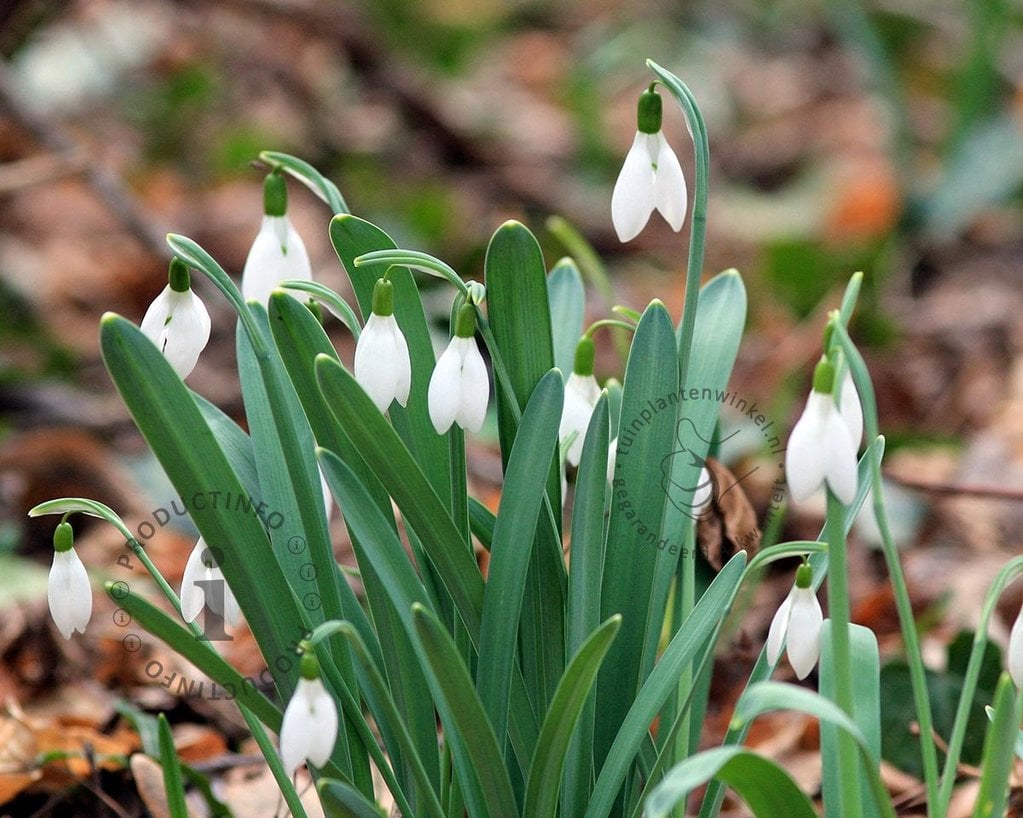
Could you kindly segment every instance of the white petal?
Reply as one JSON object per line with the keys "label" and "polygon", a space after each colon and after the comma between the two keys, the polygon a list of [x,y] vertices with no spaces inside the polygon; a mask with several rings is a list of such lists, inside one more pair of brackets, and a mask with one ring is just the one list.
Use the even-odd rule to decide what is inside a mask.
{"label": "white petal", "polygon": [[174,292],[167,284],[149,306],[140,324],[140,329],[155,345],[160,346],[160,338],[171,311],[171,305],[170,294]]}
{"label": "white petal", "polygon": [[393,316],[383,316],[371,314],[359,338],[356,348],[354,364],[354,374],[357,381],[367,393],[381,412],[386,412],[396,395],[402,368],[409,369],[407,345],[404,346],[404,357],[396,342],[398,337],[404,342]]}
{"label": "white petal", "polygon": [[813,590],[809,588],[794,588],[792,595],[792,602],[789,620],[787,644],[787,657],[798,679],[804,679],[812,670],[818,661],[820,650],[820,640],[823,617],[821,607]]}
{"label": "white petal", "polygon": [[568,447],[566,459],[572,466],[577,466],[580,460],[585,436],[593,410],[593,406],[575,392],[566,390],[564,400],[562,415],[559,427],[559,439],[563,444],[574,432],[575,435]]}
{"label": "white petal", "polygon": [[572,372],[566,382],[562,415],[559,430],[559,439],[563,442],[574,432],[576,433],[566,455],[566,459],[572,466],[578,466],[586,434],[593,409],[600,395],[600,389],[593,375],[582,376]]}
{"label": "white petal", "polygon": [[654,194],[655,206],[669,224],[676,232],[680,230],[685,219],[687,203],[687,187],[679,161],[661,132],[658,132],[658,140],[657,167],[655,173]]}
{"label": "white petal", "polygon": [[407,342],[396,321],[392,321],[393,325],[392,330],[394,338],[394,372],[395,376],[394,389],[394,398],[403,408],[407,405],[411,384],[411,363]]}
{"label": "white petal", "polygon": [[317,767],[322,767],[327,763],[334,748],[338,729],[338,715],[335,703],[323,687],[319,679],[308,682],[314,689],[310,691],[317,728],[310,737],[307,755],[308,760]]}
{"label": "white petal", "polygon": [[[224,582],[224,599],[225,609],[222,614],[226,622],[233,628],[238,626],[242,620],[242,613],[236,597],[225,579]],[[223,577],[222,572],[218,572],[221,578]]]}
{"label": "white petal", "polygon": [[310,699],[308,687],[310,681],[301,678],[284,714],[280,734],[280,752],[283,765],[289,776],[293,775],[295,771],[307,758],[312,736],[318,728],[316,712]]}
{"label": "white petal", "polygon": [[465,342],[462,361],[460,399],[456,420],[463,429],[476,433],[480,431],[485,419],[489,397],[490,385],[487,368],[474,338],[459,339]]}
{"label": "white petal", "polygon": [[787,596],[777,611],[771,623],[766,644],[766,657],[772,665],[777,663],[780,657],[789,625],[793,593],[795,589],[794,587]]}
{"label": "white petal", "polygon": [[570,374],[565,386],[565,393],[573,392],[592,407],[596,405],[601,391],[596,379],[593,375],[580,375],[574,372]]}
{"label": "white petal", "polygon": [[453,339],[437,360],[428,388],[428,405],[431,421],[438,434],[446,433],[454,421],[459,408],[460,394],[460,374],[461,362],[458,350]]}
{"label": "white petal", "polygon": [[699,517],[707,509],[711,502],[715,487],[712,479],[706,467],[701,467],[699,474],[697,485],[695,489],[692,501],[692,506],[695,517]]}
{"label": "white petal", "polygon": [[811,391],[805,409],[792,431],[786,448],[785,467],[785,474],[793,500],[798,503],[806,500],[823,484],[825,471],[825,454],[822,450],[824,431],[829,406],[834,404],[830,396]]}
{"label": "white petal", "polygon": [[863,418],[861,402],[850,372],[846,370],[839,392],[839,410],[842,418],[848,430],[854,449],[858,450],[862,439],[863,431]]}
{"label": "white petal", "polygon": [[825,472],[828,485],[837,498],[846,506],[854,501],[857,490],[857,465],[855,449],[848,435],[848,431],[833,401],[826,419],[823,439],[821,445],[822,452],[820,456],[825,457]]}
{"label": "white petal", "polygon": [[186,622],[193,622],[206,604],[206,596],[204,586],[198,583],[208,580],[208,571],[202,560],[203,554],[208,549],[204,540],[201,536],[197,541],[190,554],[184,569],[179,597],[180,597],[182,618]]}
{"label": "white petal", "polygon": [[607,476],[607,482],[612,485],[614,484],[614,478],[617,456],[617,452],[618,438],[616,437],[611,440],[608,449]]}
{"label": "white petal", "polygon": [[92,594],[86,570],[73,548],[63,552],[55,552],[48,583],[48,601],[52,618],[66,640],[76,631],[84,633],[92,613]]}
{"label": "white petal", "polygon": [[646,142],[646,135],[637,131],[633,144],[627,154],[612,194],[612,221],[620,241],[625,242],[634,238],[645,226],[654,208],[654,175],[649,151]]}
{"label": "white petal", "polygon": [[1022,609],[1011,630],[1007,651],[1007,668],[1017,687],[1023,687],[1023,611]]}
{"label": "white petal", "polygon": [[333,506],[333,497],[327,481],[322,469],[318,469],[323,499],[326,519],[329,521]]}
{"label": "white petal", "polygon": [[312,270],[304,243],[286,215],[281,217],[264,216],[260,228],[247,257],[243,270],[241,288],[243,297],[247,300],[255,300],[265,305],[271,292],[284,279],[312,280]]}

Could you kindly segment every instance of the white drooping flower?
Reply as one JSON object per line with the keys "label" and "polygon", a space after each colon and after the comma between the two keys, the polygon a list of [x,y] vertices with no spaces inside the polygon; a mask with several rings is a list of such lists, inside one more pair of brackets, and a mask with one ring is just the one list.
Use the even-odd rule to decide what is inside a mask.
{"label": "white drooping flower", "polygon": [[1006,656],[1007,668],[1013,680],[1017,687],[1023,688],[1023,608],[1020,612],[1011,630]]}
{"label": "white drooping flower", "polygon": [[632,145],[627,154],[612,194],[612,221],[619,239],[623,242],[629,241],[642,231],[654,209],[658,210],[675,231],[680,231],[685,218],[687,202],[687,189],[680,163],[661,131],[661,99],[655,91],[647,90],[641,95],[638,108],[638,128]]}
{"label": "white drooping flower", "polygon": [[559,437],[562,447],[568,446],[565,458],[571,466],[578,466],[586,434],[594,408],[600,396],[600,388],[593,374],[595,347],[592,339],[584,335],[578,343],[576,348],[573,369],[565,385],[563,407],[559,428]]}
{"label": "white drooping flower", "polygon": [[163,354],[176,373],[183,379],[192,372],[202,351],[208,343],[211,331],[211,321],[207,310],[201,300],[190,287],[190,278],[187,267],[180,259],[175,258],[170,264],[169,283],[149,306],[140,325],[141,330]]}
{"label": "white drooping flower", "polygon": [[283,766],[290,777],[305,760],[318,767],[324,766],[329,759],[336,741],[338,729],[338,712],[334,701],[324,687],[320,679],[318,663],[312,654],[303,654],[301,665],[301,675],[293,695],[284,713],[280,735],[280,752]]}
{"label": "white drooping flower", "polygon": [[393,314],[393,284],[381,278],[374,287],[372,312],[357,342],[354,363],[354,376],[382,413],[386,412],[392,401],[396,399],[401,406],[406,406],[411,384],[411,365],[407,343]]}
{"label": "white drooping flower", "polygon": [[847,428],[855,450],[859,449],[863,433],[863,416],[860,398],[852,378],[850,371],[846,369],[839,388],[837,402],[840,415]]}
{"label": "white drooping flower", "polygon": [[815,593],[812,588],[812,571],[806,563],[797,570],[796,582],[772,620],[767,639],[766,652],[768,661],[774,665],[779,660],[783,644],[785,644],[787,656],[795,674],[801,681],[809,674],[819,659],[823,613]]}
{"label": "white drooping flower", "polygon": [[456,331],[449,344],[437,361],[428,389],[428,405],[431,421],[438,434],[445,434],[455,421],[462,429],[478,433],[485,419],[489,394],[489,378],[485,364],[474,337],[475,323],[475,308],[470,304],[465,304],[460,308],[456,322]]}
{"label": "white drooping flower", "polygon": [[792,497],[797,502],[803,502],[826,483],[837,498],[848,506],[855,498],[857,487],[857,468],[855,448],[832,393],[834,377],[833,366],[823,359],[815,370],[813,387],[804,410],[791,433],[786,451],[785,472]]}
{"label": "white drooping flower", "polygon": [[52,618],[65,639],[70,639],[75,630],[83,634],[92,614],[92,592],[86,570],[73,547],[73,532],[70,523],[63,522],[58,525],[54,535],[54,557],[48,580],[48,603]]}
{"label": "white drooping flower", "polygon": [[281,173],[269,173],[264,184],[264,214],[260,228],[247,256],[242,275],[241,292],[245,300],[255,300],[265,306],[272,291],[284,280],[312,280],[312,271],[306,247],[287,214],[287,194],[285,181]]}
{"label": "white drooping flower", "polygon": [[226,581],[217,561],[214,549],[209,548],[201,536],[197,541],[186,563],[182,579],[180,594],[182,619],[187,622],[193,622],[206,605],[216,614],[233,627],[237,626],[241,620],[241,613],[237,600]]}

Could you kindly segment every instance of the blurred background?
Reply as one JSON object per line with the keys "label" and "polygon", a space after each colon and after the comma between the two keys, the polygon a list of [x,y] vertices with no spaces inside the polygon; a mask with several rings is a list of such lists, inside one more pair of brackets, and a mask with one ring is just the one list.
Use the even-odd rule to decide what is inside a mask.
{"label": "blurred background", "polygon": [[[1018,0],[783,0],[777,2],[633,0],[379,0],[353,3],[304,0],[7,0],[0,7],[0,694],[0,814],[111,807],[102,797],[151,810],[141,770],[101,759],[130,752],[138,735],[115,711],[164,709],[179,715],[176,737],[199,768],[240,749],[229,708],[152,683],[126,655],[106,608],[86,638],[64,643],[47,618],[44,593],[53,522],[24,516],[34,503],[62,495],[93,496],[137,522],[151,512],[163,486],[101,364],[96,325],[107,309],[137,320],[166,282],[166,231],[187,234],[237,275],[260,222],[262,170],[252,163],[262,148],[296,153],[337,182],[353,212],[384,227],[400,246],[437,254],[466,277],[481,276],[486,242],[504,219],[521,219],[537,234],[549,265],[574,249],[548,219],[564,217],[604,261],[613,294],[589,287],[588,318],[605,317],[611,301],[639,310],[655,295],[680,315],[689,224],[676,235],[657,216],[633,243],[619,244],[610,224],[610,191],[634,132],[636,96],[651,79],[643,60],[649,56],[685,80],[701,104],[712,142],[706,276],[736,266],[748,287],[751,314],[731,387],[788,429],[803,404],[824,321],[853,271],[865,271],[864,290],[852,330],[870,365],[887,442],[888,492],[932,663],[937,707],[954,706],[964,664],[958,639],[975,621],[981,593],[1023,540],[1023,209],[1023,4]],[[856,619],[877,629],[891,663],[885,672],[891,720],[906,722],[906,739],[885,748],[911,803],[918,762],[901,703],[908,689],[890,597],[867,524],[856,552]],[[188,384],[240,417],[231,314],[212,288],[196,282],[213,316],[213,339]],[[346,293],[348,284],[326,237],[327,210],[311,193],[291,184],[291,216],[309,248],[316,278]],[[79,550],[91,570],[114,577],[120,544],[108,529],[81,523]],[[192,534],[169,526],[151,545],[169,577],[180,576]],[[819,761],[799,724],[773,751],[790,758],[811,788]],[[791,576],[781,576],[744,626],[756,647]],[[692,182],[692,149],[681,114],[668,102],[664,128]],[[484,439],[473,479],[495,503],[500,462]],[[744,485],[762,515],[775,476],[742,453],[755,475]],[[815,536],[818,522],[813,507],[788,514],[779,537]],[[624,367],[607,335],[596,374],[620,378]],[[216,775],[241,798],[254,776],[229,765]],[[1023,595],[1010,592],[994,628],[1003,642]],[[240,667],[259,669],[250,643],[241,638],[229,648]],[[72,753],[56,773],[30,763],[40,752]],[[450,296],[422,282],[441,328]],[[343,359],[351,362],[351,341],[331,322]],[[714,692],[726,723],[729,678]],[[99,758],[79,758],[83,739],[86,735]]]}

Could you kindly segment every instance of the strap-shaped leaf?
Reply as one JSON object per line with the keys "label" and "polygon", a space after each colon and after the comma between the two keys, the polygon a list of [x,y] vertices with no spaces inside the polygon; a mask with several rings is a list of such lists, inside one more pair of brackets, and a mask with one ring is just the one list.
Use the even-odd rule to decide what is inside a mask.
{"label": "strap-shaped leaf", "polygon": [[503,762],[502,753],[482,703],[476,693],[468,671],[459,652],[444,627],[428,609],[416,603],[412,610],[422,661],[427,668],[434,698],[437,703],[446,740],[451,746],[455,770],[471,818],[518,818],[515,795]]}
{"label": "strap-shaped leaf", "polygon": [[[681,386],[674,439],[661,464],[663,490],[669,501],[664,506],[660,526],[661,536],[672,542],[682,542],[686,529],[693,525],[693,488],[700,483],[700,472],[713,439],[746,320],[747,299],[742,279],[734,269],[713,277],[700,291],[691,347],[691,362],[686,371],[686,383]],[[647,605],[645,639],[642,660],[643,673],[648,672],[654,661],[673,577],[679,559],[686,559],[683,570],[691,575],[695,568],[695,548],[681,555],[666,549],[657,552],[653,584]],[[765,422],[765,414],[758,409],[749,416],[749,422],[760,425]],[[746,408],[755,409],[755,403]]]}
{"label": "strap-shaped leaf", "polygon": [[522,601],[538,515],[541,511],[545,481],[557,441],[563,398],[563,384],[558,370],[551,370],[538,384],[524,411],[508,462],[499,510],[495,526],[481,624],[477,688],[499,741],[504,741]]}
{"label": "strap-shaped leaf", "polygon": [[582,279],[577,266],[571,258],[562,258],[553,268],[548,276],[547,281],[551,320],[551,328],[554,353],[554,362],[566,379],[573,370],[575,350],[583,330],[585,303],[585,295]]}
{"label": "strap-shaped leaf", "polygon": [[620,617],[616,616],[604,623],[584,642],[569,664],[553,698],[538,739],[536,752],[528,774],[523,814],[536,818],[554,818],[557,812],[559,790],[572,736],[595,681],[600,666],[620,626]]}
{"label": "strap-shaped leaf", "polygon": [[282,714],[280,710],[255,687],[251,680],[245,678],[204,641],[196,639],[195,635],[150,602],[125,588],[123,583],[108,582],[106,587],[107,593],[117,606],[127,611],[139,626],[162,641],[205,674],[219,689],[219,697],[234,700],[252,712],[263,723],[276,733],[280,730]]}
{"label": "strap-shaped leaf", "polygon": [[[241,386],[263,501],[267,508],[271,540],[279,563],[290,585],[302,600],[309,619],[315,625],[327,620],[344,618],[339,590],[338,576],[327,529],[322,491],[314,459],[314,439],[292,384],[278,354],[256,359],[243,328],[239,325],[237,335],[237,355]],[[254,318],[268,347],[272,345],[266,311],[259,305],[251,303]],[[316,568],[313,573],[304,569],[310,563]]]}
{"label": "strap-shaped leaf", "polygon": [[160,713],[157,718],[159,740],[160,762],[163,773],[164,786],[167,802],[167,807],[170,818],[188,818],[188,811],[186,806],[180,764],[174,745],[173,735],[165,714]]}
{"label": "strap-shaped leaf", "polygon": [[[576,478],[572,517],[570,565],[567,607],[567,647],[570,652],[578,651],[598,626],[601,606],[601,581],[606,541],[605,505],[608,490],[607,475],[609,424],[608,400],[606,393],[601,395],[594,409],[586,435]],[[593,743],[595,696],[591,691],[584,706],[566,764],[562,796],[563,814],[579,815],[588,798],[593,775]]]}
{"label": "strap-shaped leaf", "polygon": [[674,453],[678,404],[678,365],[674,329],[667,311],[657,300],[647,308],[637,328],[626,370],[611,499],[611,507],[601,593],[601,617],[605,619],[619,612],[623,615],[622,629],[602,669],[597,691],[599,716],[595,733],[595,754],[599,765],[606,753],[637,690],[645,677],[643,662],[649,602],[660,551],[674,551],[676,559],[683,548],[683,541],[660,528],[663,509],[668,500],[661,471],[665,458],[669,463]]}
{"label": "strap-shaped leaf", "polygon": [[[774,710],[794,710],[810,715],[843,731],[856,742],[870,794],[880,814],[888,818],[895,818],[895,813],[886,789],[880,777],[877,758],[873,756],[870,744],[854,720],[833,702],[814,691],[788,684],[767,681],[759,683],[748,689],[736,706],[732,724],[747,724],[760,715]],[[840,775],[856,775],[853,771],[842,769]]]}
{"label": "strap-shaped leaf", "polygon": [[332,358],[321,354],[316,360],[316,372],[326,401],[362,456],[398,506],[406,522],[418,536],[429,559],[454,601],[460,616],[472,635],[478,636],[483,599],[483,581],[475,561],[437,494],[413,457],[391,426],[347,370]]}
{"label": "strap-shaped leaf", "polygon": [[[546,271],[542,253],[534,236],[523,224],[509,220],[495,231],[488,246],[485,262],[488,312],[495,347],[491,352],[503,365],[515,397],[507,395],[503,388],[496,389],[500,440],[503,461],[507,465],[516,434],[518,413],[524,408],[535,387],[554,365],[554,356]],[[545,515],[537,529],[522,607],[520,631],[521,665],[534,710],[543,713],[564,670],[564,603],[567,582],[561,550],[560,514],[553,511]],[[546,484],[549,509],[560,509],[560,465],[552,458]]]}
{"label": "strap-shaped leaf", "polygon": [[[308,623],[282,574],[262,524],[251,508],[238,510],[237,499],[247,497],[244,489],[187,389],[151,341],[126,319],[109,313],[101,320],[101,348],[106,365],[126,406],[181,498],[189,505],[191,517],[207,542],[223,550],[220,566],[270,666],[293,656],[293,642],[308,630]],[[283,696],[288,696],[293,688],[296,669],[274,676]],[[235,499],[235,504],[203,502],[201,508],[193,501],[197,495],[209,500],[214,494]]]}
{"label": "strap-shaped leaf", "polygon": [[757,818],[817,818],[817,814],[808,798],[784,770],[773,762],[751,751],[736,747],[717,747],[687,758],[671,770],[646,800],[644,814],[652,818],[664,818],[692,791],[712,779],[717,779],[734,790],[746,803]]}
{"label": "strap-shaped leaf", "polygon": [[[648,730],[666,700],[676,689],[680,676],[708,646],[709,639],[730,609],[741,582],[746,563],[745,552],[739,552],[723,567],[677,632],[639,692],[635,697],[606,757],[585,814],[585,818],[603,818],[611,813],[618,792],[648,734]],[[604,717],[604,713],[598,710],[598,720]]]}
{"label": "strap-shaped leaf", "polygon": [[[881,757],[880,666],[877,641],[871,629],[851,623],[849,630],[851,667],[856,668],[856,682],[853,686],[854,704],[852,718],[862,732],[876,764]],[[864,818],[873,818],[881,814],[870,798],[868,778],[860,760],[856,771],[843,770],[839,760],[838,728],[827,722],[820,724],[823,798],[826,810],[838,815],[841,803],[839,780],[850,775],[860,778],[862,793],[862,809]],[[831,622],[827,619],[822,630],[819,682],[819,692],[823,696],[834,701],[836,685],[834,665],[831,653],[832,639],[830,632]]]}
{"label": "strap-shaped leaf", "polygon": [[1019,732],[1018,726],[1021,718],[1021,698],[1008,674],[1003,673],[999,681],[994,700],[994,712],[986,735],[982,765],[981,785],[974,808],[974,818],[982,818],[1004,814],[1014,760],[1014,752]]}

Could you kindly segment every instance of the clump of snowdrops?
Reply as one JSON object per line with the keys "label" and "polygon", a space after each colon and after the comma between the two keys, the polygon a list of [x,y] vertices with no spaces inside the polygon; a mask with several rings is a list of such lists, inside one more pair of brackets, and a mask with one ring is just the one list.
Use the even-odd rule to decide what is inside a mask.
{"label": "clump of snowdrops", "polygon": [[[713,572],[697,554],[696,526],[711,505],[710,456],[721,407],[714,400],[686,401],[688,394],[722,394],[738,350],[747,307],[742,277],[732,269],[701,283],[707,203],[708,143],[702,116],[686,85],[652,61],[653,82],[639,96],[636,134],[614,188],[610,217],[622,242],[637,236],[656,209],[676,232],[685,225],[689,198],[680,162],[662,132],[662,97],[676,102],[693,139],[695,168],[683,315],[676,322],[657,299],[640,312],[624,307],[584,327],[584,280],[571,257],[548,266],[532,233],[519,222],[501,224],[488,243],[483,281],[467,281],[440,259],[396,245],[382,229],[351,213],[337,186],[299,158],[265,151],[264,215],[238,285],[194,240],[171,234],[168,283],[140,322],[107,313],[100,326],[103,358],[120,394],[200,534],[176,591],[147,557],[144,542],[112,509],[94,500],[66,497],[39,505],[31,514],[59,514],[49,592],[53,620],[66,638],[86,630],[92,608],[92,581],[74,549],[70,517],[89,513],[118,527],[165,597],[162,607],[134,592],[116,591],[117,605],[231,695],[263,752],[292,814],[303,816],[295,772],[307,764],[327,815],[378,816],[373,767],[403,816],[488,818],[683,814],[690,794],[705,784],[699,815],[716,815],[728,786],[762,816],[815,815],[813,803],[782,767],[741,745],[752,721],[770,710],[796,710],[820,719],[824,810],[828,816],[895,815],[879,774],[881,733],[877,642],[872,631],[850,622],[846,534],[868,495],[882,538],[912,676],[929,815],[942,816],[949,803],[994,601],[1023,563],[1009,564],[986,600],[960,705],[940,770],[924,671],[903,574],[889,528],[879,479],[883,447],[869,374],[847,331],[862,277],[857,273],[826,324],[806,406],[787,440],[784,468],[792,501],[826,497],[826,521],[818,541],[780,543],[719,558]],[[715,648],[741,587],[770,561],[795,558],[799,564],[720,747],[697,750]],[[248,431],[184,384],[212,334],[209,313],[190,285],[193,274],[205,275],[237,312],[237,356]],[[314,280],[305,248],[287,215],[287,177],[308,186],[330,208],[329,236],[357,298],[353,305]],[[976,815],[1002,814],[1020,721],[1020,696],[1006,673],[995,694]],[[496,514],[467,492],[465,436],[483,428],[489,411],[495,418],[505,478]],[[267,663],[267,687],[246,679],[218,653],[212,635],[245,619]],[[451,294],[450,337],[437,355],[416,282],[423,275],[442,278]],[[592,367],[601,327],[627,331],[631,342],[622,380],[598,384]],[[185,815],[181,779],[165,719],[160,719],[160,750],[172,814]],[[339,567],[327,523],[335,500],[351,540],[357,565]],[[324,308],[356,337],[354,363],[346,366],[322,328]],[[704,445],[666,461],[681,422],[691,425]],[[816,689],[768,680],[785,651],[798,679],[816,678]],[[1018,685],[1023,675],[1023,625],[1017,622],[1010,641],[1009,668]],[[484,576],[473,546],[490,553]],[[827,618],[815,594],[827,582]]]}

